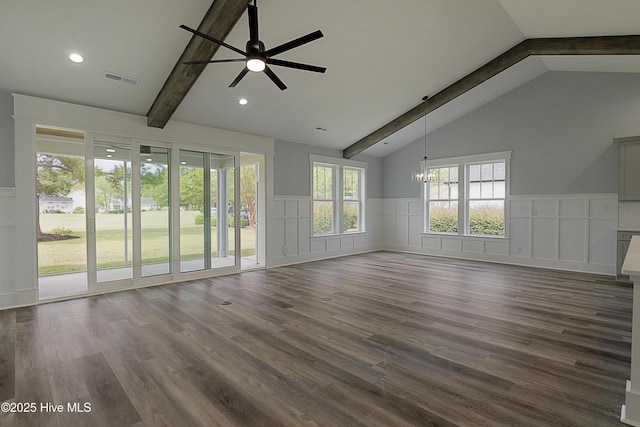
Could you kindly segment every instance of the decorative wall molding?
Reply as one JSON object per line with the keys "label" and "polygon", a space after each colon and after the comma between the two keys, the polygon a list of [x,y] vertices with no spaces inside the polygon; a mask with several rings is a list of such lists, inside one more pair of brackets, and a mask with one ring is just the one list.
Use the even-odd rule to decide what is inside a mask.
{"label": "decorative wall molding", "polygon": [[611,275],[615,275],[616,231],[618,224],[618,202],[616,193],[605,194],[512,196],[509,200],[508,238],[488,238],[441,234],[423,234],[423,204],[421,199],[384,199],[383,213],[384,249],[420,253],[431,255],[469,259]]}
{"label": "decorative wall molding", "polygon": [[15,189],[13,188],[0,187],[0,227],[15,227]]}
{"label": "decorative wall molding", "polygon": [[372,251],[381,249],[382,223],[380,217],[382,199],[367,199],[366,223],[366,232],[316,237],[312,237],[312,200],[308,197],[277,197],[269,205],[269,211],[267,231],[267,268],[273,267]]}
{"label": "decorative wall molding", "polygon": [[[15,256],[15,248],[17,236],[16,229],[16,218],[15,189],[11,188],[0,188],[0,289],[0,309],[14,307],[19,304],[16,292],[14,289],[15,283],[15,278],[14,273],[16,261]],[[21,304],[27,306],[30,302]]]}

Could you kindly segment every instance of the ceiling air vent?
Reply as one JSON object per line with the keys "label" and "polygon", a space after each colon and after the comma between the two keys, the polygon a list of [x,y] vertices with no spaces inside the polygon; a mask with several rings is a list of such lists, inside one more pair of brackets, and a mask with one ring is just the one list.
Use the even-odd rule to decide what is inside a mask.
{"label": "ceiling air vent", "polygon": [[128,84],[133,85],[137,85],[139,84],[139,80],[137,79],[118,74],[109,72],[105,72],[105,77],[106,79],[114,81]]}

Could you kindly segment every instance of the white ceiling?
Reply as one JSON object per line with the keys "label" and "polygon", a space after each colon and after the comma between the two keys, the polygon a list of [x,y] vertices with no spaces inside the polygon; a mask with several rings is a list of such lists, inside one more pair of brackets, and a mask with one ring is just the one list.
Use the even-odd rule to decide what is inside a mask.
{"label": "white ceiling", "polygon": [[[174,119],[295,142],[343,149],[420,103],[423,95],[433,95],[527,37],[538,37],[640,34],[640,0],[399,0],[391,2],[380,0],[259,0],[260,37],[268,48],[319,29],[326,37],[278,56],[278,58],[328,67],[325,75],[273,66],[274,70],[289,88],[282,93],[265,75],[249,73],[234,90],[227,87],[242,68],[242,63],[209,65],[174,115]],[[116,0],[26,0],[18,1],[0,0],[0,56],[2,60],[0,88],[37,96],[145,115],[191,36],[178,25],[198,26],[212,0],[152,0],[144,1]],[[640,72],[640,57],[538,57],[525,60],[429,115],[429,132],[550,70]],[[424,123],[420,120],[365,152],[382,157],[424,135]],[[242,49],[249,38],[245,14],[225,41]],[[104,79],[105,71],[141,80],[137,87]],[[66,57],[71,50],[81,51],[87,60],[81,65],[72,64]],[[220,48],[215,58],[237,58],[237,54]],[[236,101],[245,96],[250,102],[242,108]],[[329,129],[325,133],[314,130],[317,126]]]}

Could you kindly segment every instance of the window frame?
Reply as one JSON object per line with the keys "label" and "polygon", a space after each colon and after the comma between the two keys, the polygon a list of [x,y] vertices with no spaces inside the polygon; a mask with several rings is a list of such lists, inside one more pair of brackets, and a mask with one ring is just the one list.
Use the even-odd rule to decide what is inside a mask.
{"label": "window frame", "polygon": [[457,169],[458,171],[458,197],[454,199],[451,196],[451,190],[450,183],[448,188],[449,194],[449,199],[431,199],[431,181],[424,184],[424,192],[427,199],[425,202],[425,212],[430,212],[430,206],[432,202],[448,202],[450,205],[453,201],[457,203],[456,211],[457,213],[458,219],[456,227],[457,231],[455,232],[433,231],[430,230],[431,224],[431,218],[429,214],[425,218],[425,232],[436,234],[457,235],[460,229],[460,213],[461,207],[459,197],[461,189],[460,180],[459,165],[454,163],[450,164],[445,164],[436,166],[432,166],[427,169],[427,176],[432,176],[432,170],[439,169],[450,169],[448,170]]}
{"label": "window frame", "polygon": [[[336,201],[337,197],[337,182],[338,168],[334,165],[323,162],[313,162],[311,166],[311,186],[312,184],[311,196],[312,232],[314,236],[323,236],[336,234],[337,205]],[[315,234],[313,227],[313,214],[315,211],[314,207],[316,202],[332,202],[332,227],[330,233]],[[314,180],[314,169],[317,167],[323,167],[331,170],[331,175],[332,179],[331,184],[331,199],[321,198],[316,198],[314,190],[316,186]]]}
{"label": "window frame", "polygon": [[[458,229],[457,233],[430,231],[430,215],[429,208],[430,202],[429,183],[422,183],[423,214],[423,234],[470,237],[474,238],[509,239],[508,215],[510,190],[510,167],[511,151],[499,152],[422,161],[421,166],[428,174],[431,169],[446,167],[458,167]],[[470,234],[469,214],[470,192],[470,166],[474,165],[505,162],[505,189],[503,214],[504,222],[504,235],[499,235]]]}
{"label": "window frame", "polygon": [[[341,230],[343,234],[349,234],[361,232],[364,232],[364,202],[363,198],[364,190],[364,168],[356,167],[350,165],[346,165],[342,167],[342,179],[340,183],[342,187],[341,196],[341,207],[343,211],[340,216],[340,223],[343,229]],[[344,230],[344,206],[346,202],[352,203],[357,202],[358,206],[358,228],[354,230]],[[345,171],[354,171],[357,173],[358,181],[357,199],[347,199],[345,196],[345,188],[344,181]]]}
{"label": "window frame", "polygon": [[[344,235],[349,235],[366,232],[366,181],[367,163],[358,161],[314,155],[310,155],[310,187],[311,209],[310,234],[312,238],[321,238],[329,236]],[[314,231],[314,211],[313,206],[316,201],[325,201],[314,198],[314,170],[315,166],[322,166],[334,168],[333,182],[333,232],[325,234],[316,234]],[[359,215],[358,222],[358,230],[348,231],[344,230],[344,202],[347,201],[344,197],[344,169],[351,170],[357,170],[359,183],[358,188]]]}

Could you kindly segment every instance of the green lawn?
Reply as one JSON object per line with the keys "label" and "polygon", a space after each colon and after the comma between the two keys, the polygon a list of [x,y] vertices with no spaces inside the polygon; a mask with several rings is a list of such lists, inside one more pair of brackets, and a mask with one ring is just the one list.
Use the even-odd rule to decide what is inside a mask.
{"label": "green lawn", "polygon": [[[80,238],[68,240],[38,243],[38,257],[39,275],[59,274],[86,270],[86,241],[85,214],[40,214],[41,230],[46,234],[55,229],[69,229],[72,235]],[[96,214],[97,259],[98,268],[118,267],[124,265],[124,215],[110,214]],[[148,264],[168,261],[169,243],[167,231],[168,219],[166,211],[142,212],[142,255],[144,264]],[[184,211],[180,214],[181,222],[181,240],[180,244],[182,259],[193,259],[202,258],[204,253],[203,226],[195,225],[194,218],[200,212]],[[243,228],[241,232],[241,240],[242,256],[255,255],[255,229]],[[129,245],[128,262],[132,263],[132,235],[129,231]],[[229,228],[229,247],[233,248],[234,233],[232,228]],[[218,253],[215,240],[212,245],[212,254]],[[128,223],[131,228],[131,214],[128,214]],[[217,229],[213,227],[211,236],[215,236]]]}

